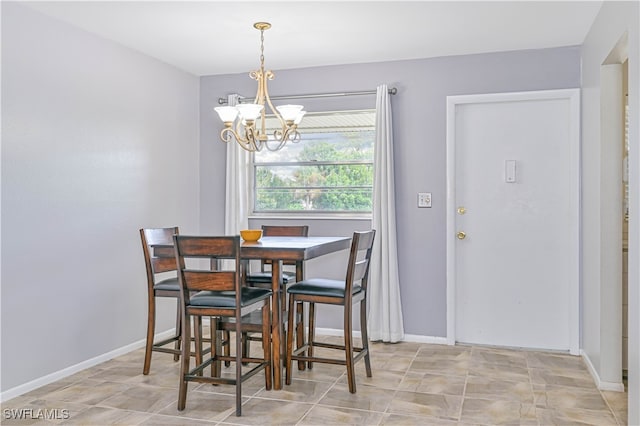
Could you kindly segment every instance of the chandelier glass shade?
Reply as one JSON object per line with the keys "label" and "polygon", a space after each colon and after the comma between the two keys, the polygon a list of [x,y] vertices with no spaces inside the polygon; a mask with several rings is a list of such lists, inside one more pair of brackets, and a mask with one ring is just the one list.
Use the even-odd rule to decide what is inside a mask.
{"label": "chandelier glass shade", "polygon": [[[302,105],[282,105],[274,108],[268,93],[267,81],[274,78],[273,72],[264,68],[264,31],[270,28],[271,24],[264,22],[258,22],[253,25],[261,34],[260,69],[250,72],[250,77],[258,82],[258,86],[256,96],[253,103],[240,103],[234,106],[226,106],[214,108],[225,125],[220,135],[222,141],[229,143],[234,140],[244,149],[251,152],[260,151],[264,148],[273,151],[279,150],[288,142],[296,142],[300,140],[300,135],[297,128],[305,113]],[[279,127],[268,134],[266,123],[267,107],[279,123]]]}

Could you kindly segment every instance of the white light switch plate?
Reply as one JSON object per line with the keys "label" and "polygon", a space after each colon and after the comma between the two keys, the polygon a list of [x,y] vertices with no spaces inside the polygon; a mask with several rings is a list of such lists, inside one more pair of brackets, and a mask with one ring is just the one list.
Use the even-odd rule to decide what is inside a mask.
{"label": "white light switch plate", "polygon": [[432,204],[431,195],[431,193],[424,193],[420,192],[422,193],[418,193],[418,207],[421,208],[431,208]]}

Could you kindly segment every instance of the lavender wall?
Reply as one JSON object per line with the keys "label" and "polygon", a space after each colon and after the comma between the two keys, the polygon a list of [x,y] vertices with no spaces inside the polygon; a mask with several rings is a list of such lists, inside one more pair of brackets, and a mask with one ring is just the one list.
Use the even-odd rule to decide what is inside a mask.
{"label": "lavender wall", "polygon": [[[406,334],[444,337],[446,333],[446,273],[445,240],[446,216],[445,211],[446,189],[445,150],[446,96],[453,95],[554,89],[580,87],[580,49],[576,47],[435,58],[429,59],[275,71],[276,77],[270,84],[271,96],[310,93],[374,90],[381,82],[398,88],[398,94],[392,97],[395,142],[396,204],[401,290]],[[201,230],[223,231],[224,169],[225,147],[217,135],[222,127],[213,111],[219,97],[234,92],[250,97],[254,95],[255,83],[245,74],[210,76],[201,78]],[[339,109],[374,108],[375,96],[304,100],[305,108],[309,111]],[[369,227],[369,221],[346,221],[312,220],[310,232],[315,235],[340,234],[348,235],[354,230]],[[344,273],[339,257],[313,261],[307,272],[309,276],[320,273],[341,277]],[[317,322],[320,327],[341,328],[341,320],[321,311]],[[417,192],[432,192],[433,209],[417,209]]]}
{"label": "lavender wall", "polygon": [[[142,340],[146,332],[146,277],[138,228],[180,225],[184,232],[198,232],[199,181],[198,170],[198,79],[163,63],[33,11],[24,5],[2,2],[2,318],[1,387],[3,399],[69,374],[69,369],[86,367],[94,360]],[[160,303],[158,333],[174,327],[175,304]]]}

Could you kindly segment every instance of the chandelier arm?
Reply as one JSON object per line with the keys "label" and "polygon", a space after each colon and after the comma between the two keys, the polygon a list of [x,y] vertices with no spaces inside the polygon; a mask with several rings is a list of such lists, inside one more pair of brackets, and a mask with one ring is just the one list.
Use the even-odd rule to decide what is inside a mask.
{"label": "chandelier arm", "polygon": [[262,105],[263,107],[260,113],[260,125],[257,131],[257,140],[263,141],[264,137],[266,134],[266,110],[265,99],[269,100],[268,99],[268,95],[266,93],[266,77],[270,72],[265,73],[264,68],[262,63],[261,68],[250,73],[251,78],[257,81],[258,86],[255,98],[253,103],[258,105]]}
{"label": "chandelier arm", "polygon": [[277,145],[274,146],[268,142],[263,145],[268,149],[266,150],[274,152],[280,150],[285,144],[287,140],[285,139],[279,140],[281,139],[277,139],[271,142],[277,142]]}
{"label": "chandelier arm", "polygon": [[233,129],[227,127],[227,128],[222,129],[220,136],[223,142],[230,143],[236,135]]}
{"label": "chandelier arm", "polygon": [[258,139],[258,132],[256,132],[254,125],[245,127],[246,132],[245,133],[245,138],[248,148],[244,148],[251,152],[261,151],[263,143]]}
{"label": "chandelier arm", "polygon": [[297,124],[296,126],[295,124],[291,126],[286,128],[284,132],[277,130],[279,131],[273,132],[275,133],[277,132],[282,134],[282,138],[283,144],[287,141],[292,142],[297,142],[301,139],[301,135],[297,129]]}
{"label": "chandelier arm", "polygon": [[249,73],[249,76],[253,79],[257,81],[258,85],[255,98],[254,99],[254,103],[257,104],[263,103],[263,93],[262,95],[263,80],[262,76],[263,74],[261,70],[254,70]]}
{"label": "chandelier arm", "polygon": [[290,132],[288,140],[293,143],[296,143],[300,141],[301,139],[301,135],[297,129],[298,128],[295,128]]}
{"label": "chandelier arm", "polygon": [[231,128],[226,128],[221,131],[220,136],[223,142],[230,143],[234,140],[244,149],[251,152],[255,151],[249,139],[241,137],[238,133]]}
{"label": "chandelier arm", "polygon": [[268,88],[266,82],[267,79],[272,80],[275,76],[272,71],[268,71],[264,77],[263,87],[264,91],[264,97],[271,111],[277,118],[280,123],[281,128],[284,129],[288,127],[285,121],[277,110],[273,105],[268,92]]}
{"label": "chandelier arm", "polygon": [[277,151],[283,147],[288,142],[297,143],[301,138],[300,134],[297,130],[297,126],[293,124],[293,126],[282,129],[275,130],[273,134],[274,138],[278,143],[276,146],[272,146],[267,143],[265,145],[269,151]]}
{"label": "chandelier arm", "polygon": [[261,122],[259,134],[262,135],[266,135],[266,117],[265,96],[268,100],[268,96],[266,93],[266,83],[264,70],[262,63],[261,65],[260,79],[258,82],[258,93],[256,97],[256,101],[263,105],[260,118]]}
{"label": "chandelier arm", "polygon": [[261,150],[256,142],[255,137],[255,133],[254,129],[255,123],[251,125],[242,125],[242,120],[239,116],[236,121],[236,126],[234,134],[239,144],[245,149],[251,152],[257,151]]}

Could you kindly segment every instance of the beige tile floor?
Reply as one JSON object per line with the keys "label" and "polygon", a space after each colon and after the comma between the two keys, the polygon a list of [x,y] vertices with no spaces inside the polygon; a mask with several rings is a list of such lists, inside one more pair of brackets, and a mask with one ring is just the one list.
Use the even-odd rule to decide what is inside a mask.
{"label": "beige tile floor", "polygon": [[[265,425],[269,424],[286,425],[493,425],[504,424],[527,425],[626,425],[627,393],[602,392],[597,389],[581,358],[555,353],[499,349],[473,346],[449,346],[403,342],[396,344],[371,343],[373,378],[366,378],[363,361],[357,364],[357,394],[349,394],[343,366],[316,364],[312,371],[293,371],[293,383],[279,391],[265,391],[262,376],[258,374],[243,384],[243,417],[234,416],[234,387],[190,383],[186,410],[177,412],[178,365],[169,354],[154,353],[150,375],[142,376],[143,350],[137,350],[3,403],[1,424],[148,425]],[[24,413],[31,408],[31,415],[45,412],[58,414],[57,419],[7,419],[11,409]]]}

